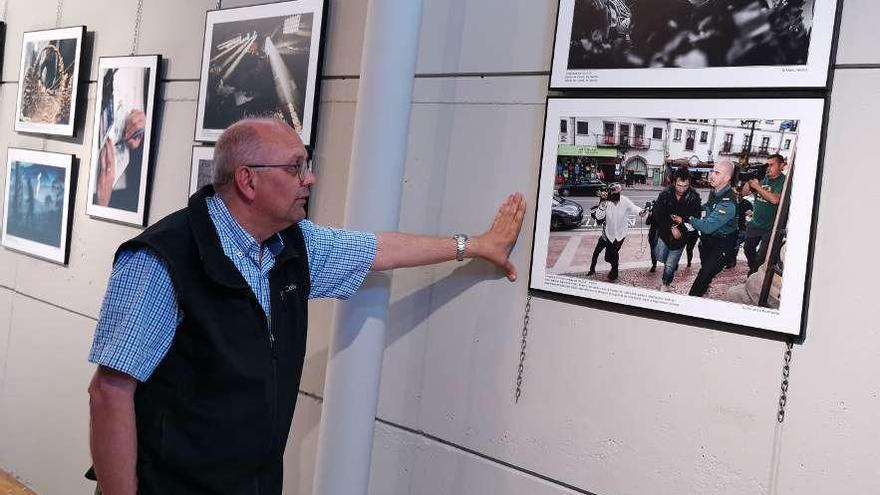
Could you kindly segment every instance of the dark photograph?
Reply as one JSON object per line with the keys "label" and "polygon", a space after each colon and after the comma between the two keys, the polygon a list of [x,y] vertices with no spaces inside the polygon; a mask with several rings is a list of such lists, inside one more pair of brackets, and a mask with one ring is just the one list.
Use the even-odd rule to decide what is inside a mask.
{"label": "dark photograph", "polygon": [[670,67],[691,68],[757,66],[795,66],[807,64],[815,0],[575,0],[568,64],[569,69],[592,69]]}
{"label": "dark photograph", "polygon": [[293,15],[217,23],[213,27],[203,125],[205,129],[224,129],[233,123],[244,118],[272,118],[282,120],[301,133],[303,127],[305,104],[305,89],[307,84],[314,14],[297,14]]}
{"label": "dark photograph", "polygon": [[72,193],[73,155],[9,148],[5,172],[6,178],[2,241],[2,246],[58,263],[65,263],[67,254],[70,199]]}
{"label": "dark photograph", "polygon": [[65,169],[53,166],[25,162],[13,161],[10,166],[9,174],[10,180],[10,196],[7,206],[8,210],[6,234],[54,247],[61,247],[63,216],[63,210],[65,198]]}
{"label": "dark photograph", "polygon": [[192,153],[191,178],[189,193],[191,195],[206,185],[211,184],[213,179],[214,164],[213,159],[214,148],[206,146],[194,146]]}

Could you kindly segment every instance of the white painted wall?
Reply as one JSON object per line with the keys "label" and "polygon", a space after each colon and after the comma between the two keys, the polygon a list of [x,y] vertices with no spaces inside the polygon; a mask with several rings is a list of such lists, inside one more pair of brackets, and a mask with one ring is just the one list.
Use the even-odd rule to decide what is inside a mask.
{"label": "white painted wall", "polygon": [[[878,494],[880,386],[875,378],[880,354],[879,311],[875,302],[877,232],[867,214],[874,206],[874,162],[858,152],[880,132],[880,57],[875,46],[880,4],[867,0],[845,0],[838,63],[833,93],[817,236],[807,341],[794,349],[787,421],[779,428],[775,417],[784,345],[779,342],[534,298],[523,397],[512,403],[527,279],[510,284],[479,263],[449,264],[395,273],[373,461],[370,491],[374,495],[594,494]],[[534,205],[549,62],[556,7],[555,0],[425,0],[418,72],[430,76],[416,81],[400,227],[418,233],[480,232],[507,191],[523,190]],[[42,495],[91,493],[80,475],[88,464],[86,385],[93,368],[85,360],[114,248],[140,230],[85,217],[87,167],[80,167],[70,266],[60,267],[0,249],[0,467],[13,472]],[[215,5],[214,0],[145,0],[141,53],[162,53],[167,60],[150,222],[185,204],[204,12]],[[330,78],[323,82],[319,116],[318,173],[313,209],[317,221],[342,225],[349,159],[366,0],[332,0],[325,69]],[[90,125],[73,140],[44,139],[12,131],[21,32],[55,26],[55,0],[0,0],[8,27],[0,99],[0,149],[15,146],[75,153],[82,163],[89,163]],[[329,330],[335,305],[322,301],[314,305],[305,372],[300,399],[287,457],[286,494],[310,494]],[[95,33],[97,55],[128,54],[136,1],[65,0],[62,13],[63,25],[84,24]],[[512,258],[527,273],[533,211]],[[224,0],[223,7],[253,3]],[[93,119],[90,99],[85,121]]]}

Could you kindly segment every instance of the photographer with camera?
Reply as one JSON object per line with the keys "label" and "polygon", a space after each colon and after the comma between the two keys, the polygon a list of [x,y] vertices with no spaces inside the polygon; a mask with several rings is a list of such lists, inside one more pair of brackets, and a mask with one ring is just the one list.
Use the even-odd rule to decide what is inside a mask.
{"label": "photographer with camera", "polygon": [[772,230],[786,177],[781,173],[785,164],[785,160],[780,154],[774,154],[768,157],[766,176],[760,181],[756,178],[752,178],[744,184],[741,193],[742,197],[746,197],[755,192],[755,198],[752,219],[746,230],[744,244],[744,250],[749,266],[749,274],[755,273],[764,262],[766,257],[770,236]]}
{"label": "photographer with camera", "polygon": [[700,232],[700,250],[701,268],[689,292],[691,296],[702,297],[708,289],[712,280],[726,265],[733,253],[738,233],[737,203],[736,194],[730,184],[735,170],[733,163],[728,160],[717,161],[709,175],[709,181],[713,188],[706,203],[702,208],[702,218],[696,215],[685,219],[677,214],[672,216],[673,222],[684,226],[689,231],[694,230]]}
{"label": "photographer with camera", "polygon": [[611,264],[611,269],[608,274],[608,280],[615,281],[618,277],[619,253],[629,229],[628,216],[632,214],[645,215],[648,210],[641,209],[627,197],[621,195],[622,187],[620,183],[613,183],[599,192],[600,201],[598,205],[592,209],[591,215],[597,222],[603,224],[603,230],[594,250],[588,275],[594,275],[598,257],[602,250],[606,250],[604,260]]}
{"label": "photographer with camera", "polygon": [[659,290],[668,292],[688,238],[688,232],[679,219],[676,223],[672,217],[684,218],[699,217],[701,210],[701,197],[691,186],[691,178],[688,170],[683,167],[676,170],[674,177],[674,184],[669,186],[660,193],[653,207],[653,225],[657,227],[658,239],[655,250],[656,259],[665,265]]}

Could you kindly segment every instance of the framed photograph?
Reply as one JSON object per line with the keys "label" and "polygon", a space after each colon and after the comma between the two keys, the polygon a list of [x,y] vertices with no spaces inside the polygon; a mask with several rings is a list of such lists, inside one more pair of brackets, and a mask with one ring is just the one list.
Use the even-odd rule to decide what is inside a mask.
{"label": "framed photograph", "polygon": [[206,185],[212,183],[214,167],[213,162],[213,158],[214,148],[209,146],[193,146],[192,153],[191,178],[189,192],[190,196]]}
{"label": "framed photograph", "polygon": [[103,57],[99,60],[95,115],[91,153],[88,197],[86,213],[91,216],[141,226],[145,224],[147,208],[146,193],[152,154],[153,123],[155,111],[157,81],[160,59],[158,55]]}
{"label": "framed photograph", "polygon": [[314,142],[315,118],[320,68],[322,38],[326,5],[325,0],[295,0],[255,6],[211,11],[207,13],[200,82],[195,141],[215,142],[225,128],[242,118],[273,118],[284,121],[297,131],[305,145],[309,146]]}
{"label": "framed photograph", "polygon": [[529,288],[785,334],[799,335],[805,323],[820,165],[824,99],[620,99],[548,98]]}
{"label": "framed photograph", "polygon": [[23,33],[22,49],[15,127],[15,131],[55,135],[74,136],[79,74],[81,65],[82,43],[85,32],[85,26],[71,27]]}
{"label": "framed photograph", "polygon": [[72,181],[73,155],[9,148],[7,153],[5,199],[2,238],[2,246],[60,264],[66,264],[68,255],[71,199],[74,193]]}
{"label": "framed photograph", "polygon": [[745,1],[699,0],[560,0],[550,82],[552,89],[583,88],[817,88],[827,86],[838,5],[836,0],[767,0]]}

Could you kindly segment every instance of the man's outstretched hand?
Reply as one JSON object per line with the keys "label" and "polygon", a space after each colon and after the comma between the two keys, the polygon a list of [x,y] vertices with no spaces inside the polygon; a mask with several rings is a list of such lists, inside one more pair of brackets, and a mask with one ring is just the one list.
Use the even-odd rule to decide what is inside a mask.
{"label": "man's outstretched hand", "polygon": [[516,267],[509,261],[509,254],[519,235],[523,221],[526,207],[525,199],[521,193],[515,193],[507,197],[500,207],[489,229],[484,233],[475,237],[471,247],[474,256],[482,258],[502,268],[506,273],[507,278],[511,281],[515,281],[517,277]]}

